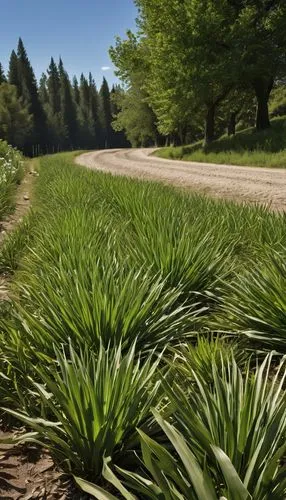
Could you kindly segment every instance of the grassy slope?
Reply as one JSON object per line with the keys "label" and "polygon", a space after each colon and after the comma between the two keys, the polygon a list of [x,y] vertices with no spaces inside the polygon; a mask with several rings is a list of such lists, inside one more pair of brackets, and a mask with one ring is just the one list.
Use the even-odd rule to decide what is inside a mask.
{"label": "grassy slope", "polygon": [[254,129],[247,129],[237,133],[234,137],[223,136],[210,145],[205,152],[202,148],[202,141],[188,146],[163,148],[155,152],[155,155],[164,158],[211,163],[255,166],[260,167],[269,167],[286,168],[286,121],[285,117],[280,117],[272,120],[272,128],[266,131],[257,133]]}

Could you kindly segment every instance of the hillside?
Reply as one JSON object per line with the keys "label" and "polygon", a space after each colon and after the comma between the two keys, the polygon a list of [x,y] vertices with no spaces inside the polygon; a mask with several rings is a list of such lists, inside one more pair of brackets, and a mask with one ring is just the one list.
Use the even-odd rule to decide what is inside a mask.
{"label": "hillside", "polygon": [[214,141],[211,145],[204,149],[201,141],[187,146],[162,148],[154,153],[158,157],[199,162],[207,162],[223,164],[244,165],[263,167],[273,167],[286,168],[286,116],[274,118],[271,122],[271,129],[262,132],[258,132],[253,128],[249,128],[238,132],[235,136],[229,137],[225,135]]}

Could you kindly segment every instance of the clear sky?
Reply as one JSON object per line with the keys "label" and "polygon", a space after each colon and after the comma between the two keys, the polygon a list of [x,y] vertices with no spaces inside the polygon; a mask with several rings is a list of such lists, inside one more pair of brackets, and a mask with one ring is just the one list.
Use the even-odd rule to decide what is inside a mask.
{"label": "clear sky", "polygon": [[[61,55],[66,69],[72,77],[75,73],[78,77],[82,71],[86,75],[90,70],[99,86],[104,75],[110,84],[114,83],[116,80],[108,53],[108,48],[114,41],[116,35],[124,36],[126,29],[135,29],[135,20],[137,12],[132,0],[0,0],[1,25],[0,30],[0,61],[7,71],[11,50],[16,48],[19,35],[22,38],[37,78],[47,69],[51,55],[56,59]],[[110,66],[109,70],[103,69]]]}

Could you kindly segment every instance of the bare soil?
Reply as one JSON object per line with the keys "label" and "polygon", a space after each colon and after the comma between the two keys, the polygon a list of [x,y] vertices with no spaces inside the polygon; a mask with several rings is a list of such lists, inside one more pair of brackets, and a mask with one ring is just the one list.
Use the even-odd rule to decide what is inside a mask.
{"label": "bare soil", "polygon": [[[39,499],[62,500],[75,498],[72,494],[72,487],[70,478],[66,476],[60,471],[56,469],[52,459],[46,450],[32,444],[15,446],[10,444],[0,444],[0,496],[1,500],[20,499],[26,500]],[[0,439],[6,439],[14,433],[0,432]]]}
{"label": "bare soil", "polygon": [[154,180],[208,194],[215,197],[255,204],[265,205],[274,210],[286,211],[286,169],[272,169],[263,168],[190,162],[186,161],[167,160],[151,156],[154,149],[123,149],[119,150],[107,150],[85,153],[76,158],[76,163],[92,169],[100,170],[114,174],[150,180]]}

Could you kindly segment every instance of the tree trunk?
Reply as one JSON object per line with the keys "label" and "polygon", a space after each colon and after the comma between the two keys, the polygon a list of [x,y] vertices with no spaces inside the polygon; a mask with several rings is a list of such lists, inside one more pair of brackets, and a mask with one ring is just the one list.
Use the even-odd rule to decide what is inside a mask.
{"label": "tree trunk", "polygon": [[231,112],[233,113],[230,113],[228,125],[228,136],[230,136],[235,135],[236,131],[236,117],[237,113],[235,112]]}
{"label": "tree trunk", "polygon": [[257,131],[264,130],[271,127],[270,122],[268,104],[269,98],[273,85],[273,79],[266,79],[260,78],[255,80],[253,84],[256,95],[257,102],[256,119],[256,127]]}
{"label": "tree trunk", "polygon": [[215,105],[210,105],[207,110],[207,112],[205,120],[205,130],[204,143],[204,147],[208,145],[214,140],[215,126]]}

